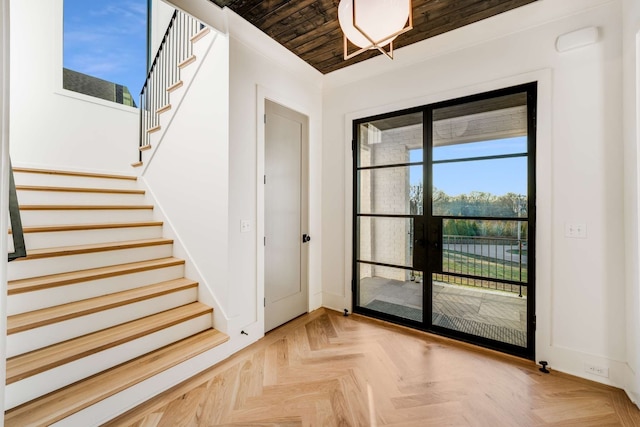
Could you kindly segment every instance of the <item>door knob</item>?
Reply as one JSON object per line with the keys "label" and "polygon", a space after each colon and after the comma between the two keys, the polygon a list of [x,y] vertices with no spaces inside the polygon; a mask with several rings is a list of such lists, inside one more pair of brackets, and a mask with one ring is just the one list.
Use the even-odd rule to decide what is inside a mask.
{"label": "door knob", "polygon": [[302,238],[302,242],[305,243],[310,241],[311,239],[311,237],[309,235],[305,234],[303,234]]}

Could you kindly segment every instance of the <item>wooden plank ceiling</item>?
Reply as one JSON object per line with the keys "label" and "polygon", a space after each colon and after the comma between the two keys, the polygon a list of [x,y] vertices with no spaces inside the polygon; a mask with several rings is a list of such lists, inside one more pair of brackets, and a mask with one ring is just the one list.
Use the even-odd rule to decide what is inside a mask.
{"label": "wooden plank ceiling", "polygon": [[[324,74],[328,73],[381,54],[377,51],[366,52],[347,61],[343,60],[343,40],[337,17],[339,0],[209,0],[221,7],[226,6],[287,48],[302,59]],[[397,38],[393,45],[395,49],[403,47],[533,2],[537,0],[413,0],[413,29]]]}

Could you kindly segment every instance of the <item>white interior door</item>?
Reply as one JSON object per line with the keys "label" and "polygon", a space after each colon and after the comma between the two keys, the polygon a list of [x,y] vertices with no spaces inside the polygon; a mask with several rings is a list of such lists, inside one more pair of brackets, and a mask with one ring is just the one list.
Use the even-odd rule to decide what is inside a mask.
{"label": "white interior door", "polygon": [[304,236],[308,235],[307,204],[307,153],[308,117],[267,100],[265,107],[266,113],[265,138],[265,331],[268,331],[308,311],[307,246]]}

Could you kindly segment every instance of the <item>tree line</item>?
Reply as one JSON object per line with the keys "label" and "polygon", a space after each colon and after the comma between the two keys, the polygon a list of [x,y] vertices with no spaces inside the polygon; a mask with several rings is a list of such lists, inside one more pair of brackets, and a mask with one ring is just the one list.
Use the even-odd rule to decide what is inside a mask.
{"label": "tree line", "polygon": [[[433,194],[433,214],[437,216],[494,217],[498,220],[473,220],[469,219],[443,220],[443,234],[461,236],[475,236],[508,237],[526,239],[527,223],[520,221],[509,221],[508,218],[522,218],[528,215],[527,196],[510,192],[500,196],[486,192],[476,191],[455,196],[451,196],[434,187]],[[410,186],[409,198],[410,202],[410,214],[415,215],[423,214],[422,202],[424,197],[423,186],[422,183]]]}

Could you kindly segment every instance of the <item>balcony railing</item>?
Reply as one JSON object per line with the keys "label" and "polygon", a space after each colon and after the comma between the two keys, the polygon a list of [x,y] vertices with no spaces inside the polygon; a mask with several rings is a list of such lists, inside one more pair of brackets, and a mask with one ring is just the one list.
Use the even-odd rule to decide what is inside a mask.
{"label": "balcony railing", "polygon": [[140,95],[140,147],[149,145],[150,135],[153,131],[159,129],[160,113],[169,107],[169,89],[180,81],[180,65],[192,57],[192,38],[205,27],[201,22],[186,14],[176,10],[173,15],[148,73],[147,78]]}
{"label": "balcony railing", "polygon": [[526,288],[528,281],[527,240],[509,237],[488,237],[443,235],[443,273],[434,275],[434,280],[451,284],[487,288],[517,293],[521,296],[526,293]]}

